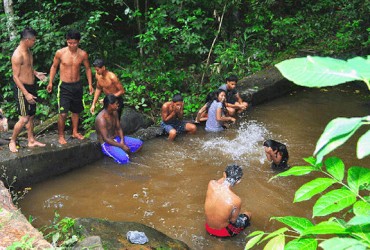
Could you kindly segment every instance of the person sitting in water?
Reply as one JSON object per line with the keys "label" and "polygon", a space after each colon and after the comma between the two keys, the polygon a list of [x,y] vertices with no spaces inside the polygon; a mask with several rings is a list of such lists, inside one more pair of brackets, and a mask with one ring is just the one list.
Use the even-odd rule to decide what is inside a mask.
{"label": "person sitting in water", "polygon": [[213,101],[208,110],[208,121],[207,119],[205,130],[208,132],[218,132],[224,130],[224,123],[229,122],[235,123],[236,119],[233,117],[226,116],[224,111],[225,107],[225,99],[226,93],[224,90],[220,89],[216,92],[216,96]]}
{"label": "person sitting in water", "polygon": [[272,161],[271,167],[276,170],[285,170],[289,168],[289,165],[287,164],[289,157],[289,156],[286,145],[283,144],[279,142],[272,140],[266,140],[263,144],[265,152],[267,158],[270,162]]}
{"label": "person sitting in water", "polygon": [[238,92],[236,88],[236,85],[238,80],[237,76],[233,75],[232,75],[226,78],[226,84],[223,85],[218,88],[221,89],[225,91],[226,93],[226,105],[228,112],[230,116],[235,116],[236,112],[240,113],[248,108],[248,103],[243,101]]}
{"label": "person sitting in water", "polygon": [[179,94],[173,95],[172,101],[164,103],[162,106],[162,110],[161,114],[162,118],[161,127],[169,134],[168,139],[171,141],[173,141],[178,133],[182,133],[187,132],[193,134],[196,132],[197,126],[189,122],[185,122],[181,119],[183,119],[183,109],[184,105],[182,96]]}
{"label": "person sitting in water", "polygon": [[209,108],[214,100],[216,96],[216,91],[212,91],[207,95],[205,104],[202,107],[199,111],[198,110],[197,116],[195,120],[195,123],[200,123],[206,121],[207,121],[208,117],[208,112]]}
{"label": "person sitting in water", "polygon": [[113,158],[116,162],[120,164],[124,164],[129,163],[129,153],[133,153],[139,151],[141,148],[143,143],[141,140],[126,136],[124,136],[123,131],[120,125],[117,111],[119,106],[119,103],[116,96],[112,94],[110,94],[105,97],[103,102],[104,108],[97,116],[95,122],[96,131],[98,136],[98,139],[101,144],[102,148],[102,152],[106,155]]}
{"label": "person sitting in water", "polygon": [[237,235],[243,231],[246,227],[250,225],[251,216],[251,212],[245,212],[240,214],[241,208],[241,199],[232,191],[232,187],[236,184],[240,183],[243,173],[241,167],[236,165],[228,165],[226,168],[221,179],[217,180],[211,180],[208,185],[205,202],[205,210],[206,222],[205,227],[207,232],[212,235],[219,237],[228,237]]}

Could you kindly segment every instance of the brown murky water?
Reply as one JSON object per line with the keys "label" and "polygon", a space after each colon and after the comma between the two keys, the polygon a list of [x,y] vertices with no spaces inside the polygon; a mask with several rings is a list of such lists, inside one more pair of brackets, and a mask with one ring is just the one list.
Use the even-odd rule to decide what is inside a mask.
{"label": "brown murky water", "polygon": [[[238,124],[221,134],[207,134],[201,126],[197,135],[181,137],[172,143],[160,138],[146,142],[142,151],[134,156],[131,164],[124,166],[117,165],[107,158],[83,168],[33,186],[32,190],[20,204],[23,212],[36,218],[35,225],[39,226],[48,223],[53,217],[54,210],[58,210],[62,216],[77,217],[92,217],[103,218],[115,221],[135,221],[149,225],[174,238],[184,241],[193,249],[244,249],[247,234],[256,230],[271,231],[283,226],[275,221],[269,221],[269,217],[289,215],[312,217],[311,207],[314,201],[292,204],[295,190],[313,177],[303,177],[281,178],[268,182],[274,174],[264,156],[262,142],[266,137],[286,143],[289,151],[291,165],[304,165],[302,158],[312,155],[316,142],[327,123],[335,117],[363,116],[369,114],[370,107],[369,100],[351,91],[336,90],[328,92],[315,89],[292,94],[266,104],[251,108]],[[244,169],[243,181],[235,187],[235,192],[243,199],[243,208],[252,212],[252,224],[243,234],[231,239],[218,239],[207,234],[204,229],[204,216],[203,207],[208,180],[219,178],[228,163],[239,163]],[[355,144],[357,140],[352,139],[349,144],[336,151],[335,155],[341,156],[346,164],[370,167],[370,157],[360,161],[355,158]],[[356,139],[361,134],[357,132]]]}

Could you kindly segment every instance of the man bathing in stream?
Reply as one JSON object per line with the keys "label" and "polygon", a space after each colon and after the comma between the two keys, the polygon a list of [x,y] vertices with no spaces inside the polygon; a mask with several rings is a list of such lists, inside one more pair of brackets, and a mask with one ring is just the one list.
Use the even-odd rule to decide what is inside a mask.
{"label": "man bathing in stream", "polygon": [[241,199],[232,191],[232,187],[236,184],[240,183],[243,173],[241,167],[236,165],[228,165],[226,168],[221,179],[217,180],[212,180],[209,182],[206,196],[205,205],[206,225],[205,223],[206,231],[210,234],[219,237],[228,237],[237,235],[243,231],[246,227],[250,225],[251,216],[251,212],[245,212],[240,214],[241,208]]}
{"label": "man bathing in stream", "polygon": [[130,137],[124,136],[122,128],[121,128],[117,110],[118,110],[119,104],[116,96],[112,94],[108,94],[104,99],[104,108],[97,116],[95,122],[95,126],[98,137],[102,147],[102,152],[106,155],[113,158],[116,162],[120,164],[124,164],[129,163],[129,153],[133,153],[139,151],[141,148],[143,143],[141,140]]}
{"label": "man bathing in stream", "polygon": [[18,122],[15,124],[12,136],[9,145],[9,150],[14,153],[18,151],[16,144],[16,140],[23,127],[26,126],[28,137],[28,147],[44,147],[45,144],[37,141],[34,137],[33,130],[34,126],[33,122],[36,111],[37,93],[36,84],[34,84],[35,76],[42,81],[46,78],[45,73],[38,72],[33,69],[33,56],[30,49],[33,47],[36,41],[36,31],[31,28],[26,28],[20,33],[21,39],[19,45],[14,52],[11,59],[13,75],[13,79],[16,85],[16,98],[18,102],[18,107],[20,115]]}

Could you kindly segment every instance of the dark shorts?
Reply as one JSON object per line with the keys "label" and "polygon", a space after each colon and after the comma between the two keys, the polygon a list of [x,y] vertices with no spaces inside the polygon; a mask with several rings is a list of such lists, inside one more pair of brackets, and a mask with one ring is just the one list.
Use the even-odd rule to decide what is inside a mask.
{"label": "dark shorts", "polygon": [[[36,104],[29,104],[22,92],[17,86],[16,88],[16,97],[18,104],[18,111],[20,116],[34,116],[36,112]],[[37,97],[37,88],[36,84],[30,85],[24,84],[25,89],[32,95]]]}
{"label": "dark shorts", "polygon": [[170,131],[170,130],[174,129],[176,130],[178,134],[184,133],[186,132],[185,125],[186,127],[186,122],[177,120],[166,123],[162,121],[161,124],[161,127],[166,131],[164,132],[169,133]]}
{"label": "dark shorts", "polygon": [[235,224],[231,223],[225,228],[219,229],[214,229],[210,227],[209,227],[207,223],[205,225],[206,231],[211,235],[213,235],[219,237],[231,237],[240,234],[244,229],[250,225],[250,218],[246,215],[244,214],[240,214]]}
{"label": "dark shorts", "polygon": [[58,87],[58,97],[59,113],[68,113],[69,110],[73,113],[81,113],[84,109],[82,98],[83,98],[83,90],[82,85],[80,81],[77,82],[71,83],[69,83],[61,82]]}

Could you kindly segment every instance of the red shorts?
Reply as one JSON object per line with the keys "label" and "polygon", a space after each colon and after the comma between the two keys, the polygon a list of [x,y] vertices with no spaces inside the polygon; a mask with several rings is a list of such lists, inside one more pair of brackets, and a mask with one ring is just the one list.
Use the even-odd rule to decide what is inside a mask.
{"label": "red shorts", "polygon": [[206,222],[205,227],[207,232],[211,235],[213,235],[219,237],[229,237],[237,235],[245,229],[246,228],[238,228],[231,224],[229,224],[226,228],[218,229],[214,229],[208,226],[208,225]]}

